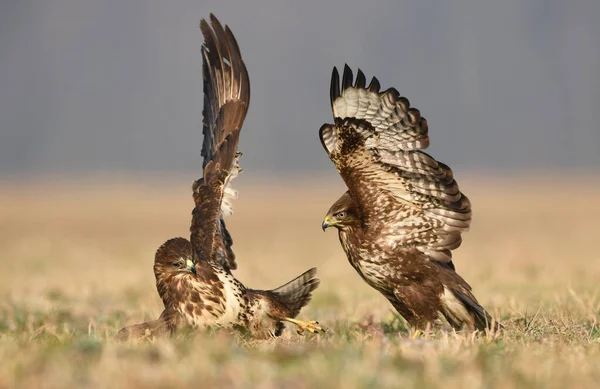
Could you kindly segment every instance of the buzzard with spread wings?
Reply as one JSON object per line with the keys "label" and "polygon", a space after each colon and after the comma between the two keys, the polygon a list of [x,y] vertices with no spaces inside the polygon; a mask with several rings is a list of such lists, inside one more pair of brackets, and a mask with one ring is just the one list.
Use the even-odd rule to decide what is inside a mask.
{"label": "buzzard with spread wings", "polygon": [[316,321],[302,321],[294,319],[311,298],[311,293],[320,285],[314,268],[276,289],[265,291],[248,289],[232,275],[231,271],[237,267],[231,239],[222,215],[232,213],[231,203],[237,194],[231,187],[231,181],[241,172],[237,148],[240,131],[247,112],[250,99],[250,87],[248,74],[235,38],[228,27],[223,28],[219,21],[211,14],[210,25],[203,19],[200,26],[205,41],[202,47],[204,88],[203,165],[203,177],[192,184],[195,207],[192,212],[191,239],[175,238],[164,243],[156,252],[154,267],[157,288],[165,308],[158,320],[127,327],[118,332],[120,338],[152,337],[162,333],[170,333],[181,327],[227,327],[244,329],[257,338],[266,338],[280,335],[284,327],[283,322],[290,322],[298,326],[298,333],[305,331],[316,333],[322,330]]}
{"label": "buzzard with spread wings", "polygon": [[332,226],[338,229],[340,242],[351,264],[368,284],[383,294],[410,325],[421,329],[443,318],[456,329],[482,330],[498,326],[475,298],[468,283],[456,273],[452,260],[452,251],[461,245],[461,234],[468,229],[471,221],[471,204],[467,197],[460,191],[450,168],[422,151],[429,145],[427,121],[393,87],[380,93],[380,84],[374,77],[367,87],[364,74],[358,69],[356,80],[346,64],[341,83],[337,69],[333,70],[330,93],[334,124],[325,124],[319,129],[322,144],[349,189],[331,207],[322,225],[323,229]]}

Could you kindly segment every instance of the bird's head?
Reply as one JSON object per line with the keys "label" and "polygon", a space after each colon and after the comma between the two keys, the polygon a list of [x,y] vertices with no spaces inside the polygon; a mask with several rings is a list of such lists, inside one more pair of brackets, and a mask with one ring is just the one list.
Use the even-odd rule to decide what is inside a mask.
{"label": "bird's head", "polygon": [[338,230],[343,230],[352,227],[360,227],[362,223],[358,213],[358,209],[354,201],[348,192],[346,192],[332,205],[324,219],[322,226],[323,231],[332,226],[338,228]]}
{"label": "bird's head", "polygon": [[157,251],[155,256],[154,271],[157,282],[170,275],[176,275],[190,273],[195,274],[196,272],[195,266],[193,260],[191,243],[187,239],[181,238],[173,238],[164,243]]}

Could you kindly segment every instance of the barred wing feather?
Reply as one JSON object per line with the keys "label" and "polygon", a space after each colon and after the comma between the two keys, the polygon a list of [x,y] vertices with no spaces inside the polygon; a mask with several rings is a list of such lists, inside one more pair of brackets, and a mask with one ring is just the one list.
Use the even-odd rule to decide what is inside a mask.
{"label": "barred wing feather", "polygon": [[203,128],[204,139],[201,154],[203,158],[203,177],[195,182],[193,187],[195,203],[191,229],[191,240],[196,263],[204,260],[217,261],[223,266],[234,270],[237,266],[232,248],[232,239],[226,228],[223,215],[233,213],[232,202],[238,193],[230,186],[233,179],[242,171],[239,165],[240,154],[237,150],[239,134],[247,112],[250,100],[250,87],[248,73],[242,58],[236,39],[228,27],[224,28],[211,13],[210,24],[205,20],[201,20],[200,27],[205,40],[202,49],[204,89]]}
{"label": "barred wing feather", "polygon": [[321,142],[347,185],[351,195],[358,204],[369,228],[387,231],[391,244],[414,246],[434,260],[445,262],[451,262],[451,251],[461,244],[461,234],[469,228],[471,219],[471,206],[467,197],[461,192],[450,168],[423,151],[429,144],[427,120],[421,116],[420,111],[411,107],[407,98],[402,97],[394,87],[381,92],[379,81],[374,77],[367,87],[364,73],[358,69],[356,80],[346,64],[341,82],[337,69],[333,70],[330,93],[334,124],[324,124],[320,130]]}

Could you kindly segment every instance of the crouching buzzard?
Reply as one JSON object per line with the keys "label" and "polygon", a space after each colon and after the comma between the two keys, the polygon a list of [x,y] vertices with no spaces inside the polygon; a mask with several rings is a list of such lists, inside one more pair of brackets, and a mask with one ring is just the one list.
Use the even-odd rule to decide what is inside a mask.
{"label": "crouching buzzard", "polygon": [[341,244],[351,264],[368,284],[383,294],[403,317],[414,327],[423,328],[443,317],[456,329],[482,330],[496,326],[489,314],[480,306],[467,283],[455,271],[450,252],[461,244],[461,234],[468,229],[471,219],[471,205],[467,197],[460,191],[450,168],[422,151],[429,145],[427,121],[393,87],[381,93],[378,80],[374,77],[367,87],[364,74],[359,70],[355,82],[351,69],[346,64],[340,86],[338,70],[333,70],[330,94],[335,123],[323,125],[320,130],[320,141],[349,189],[331,207],[322,225],[323,230],[332,225],[338,229]]}
{"label": "crouching buzzard", "polygon": [[311,300],[311,292],[320,285],[314,268],[276,289],[265,291],[248,289],[232,275],[231,270],[237,267],[232,249],[232,239],[226,228],[222,214],[232,214],[231,201],[237,193],[231,188],[231,182],[241,171],[238,161],[241,154],[237,152],[239,133],[249,106],[250,90],[248,74],[235,38],[228,27],[223,28],[217,19],[211,14],[211,26],[203,19],[200,25],[205,41],[202,47],[204,88],[203,165],[203,177],[193,183],[193,194],[195,205],[192,214],[191,239],[175,238],[164,243],[156,252],[154,270],[158,292],[164,304],[164,311],[158,320],[123,328],[119,333],[119,338],[142,337],[171,332],[181,327],[220,327],[243,328],[255,337],[262,338],[280,335],[284,327],[283,321],[298,325],[298,332],[308,331],[316,333],[321,330],[317,322],[295,320],[301,309]]}

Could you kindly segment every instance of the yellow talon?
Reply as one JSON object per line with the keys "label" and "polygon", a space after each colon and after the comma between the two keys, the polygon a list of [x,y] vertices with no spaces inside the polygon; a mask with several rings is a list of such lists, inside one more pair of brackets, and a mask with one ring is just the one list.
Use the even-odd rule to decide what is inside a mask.
{"label": "yellow talon", "polygon": [[290,318],[285,318],[281,321],[287,321],[297,326],[297,334],[302,335],[306,331],[316,334],[324,329],[318,325],[320,324],[316,321],[303,321]]}
{"label": "yellow talon", "polygon": [[411,337],[412,339],[416,339],[425,333],[423,332],[425,331],[419,330],[421,329],[416,329],[413,333]]}

